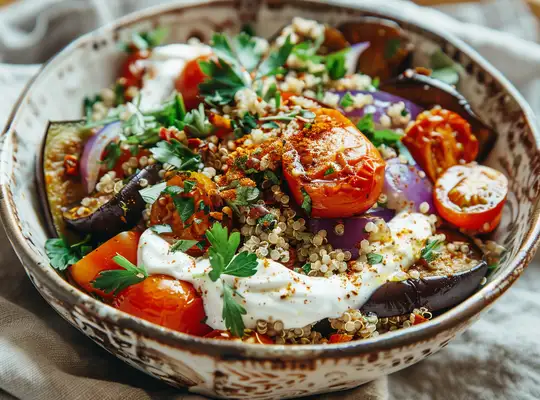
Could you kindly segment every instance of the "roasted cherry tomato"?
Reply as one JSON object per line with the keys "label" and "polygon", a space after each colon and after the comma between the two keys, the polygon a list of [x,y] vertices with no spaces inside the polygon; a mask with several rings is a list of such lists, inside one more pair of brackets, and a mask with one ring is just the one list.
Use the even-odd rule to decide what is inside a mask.
{"label": "roasted cherry tomato", "polygon": [[207,76],[202,71],[199,65],[199,61],[208,61],[212,56],[210,55],[203,55],[186,63],[184,68],[176,80],[175,85],[177,91],[182,94],[186,108],[189,109],[193,109],[197,107],[200,102],[198,85],[206,80]]}
{"label": "roasted cherry tomato", "polygon": [[114,256],[118,254],[123,256],[135,265],[137,262],[137,249],[140,233],[130,231],[123,232],[115,236],[88,254],[75,264],[69,267],[69,272],[74,281],[86,291],[98,294],[105,298],[111,298],[113,294],[108,294],[100,290],[93,287],[91,283],[98,275],[102,271],[120,269],[122,268],[112,260]]}
{"label": "roasted cherry tomato", "polygon": [[463,161],[468,162],[474,161],[478,153],[479,146],[477,138],[472,134],[470,124],[456,113],[443,109],[432,109],[431,111],[420,113],[413,124],[408,127],[405,136],[401,139],[416,161],[434,182],[446,169]]}
{"label": "roasted cherry tomato", "polygon": [[113,301],[114,307],[127,313],[173,330],[199,336],[203,336],[212,330],[203,322],[206,317],[202,299],[198,294],[191,283],[181,281],[165,275],[153,275],[139,283],[128,287],[118,294]]}
{"label": "roasted cherry tomato", "polygon": [[493,231],[500,221],[508,190],[508,182],[506,177],[501,173],[491,168],[473,163],[473,164],[454,166],[446,170],[444,174],[437,180],[434,191],[434,202],[439,214],[446,220],[460,228],[488,232]]}
{"label": "roasted cherry tomato", "polygon": [[342,334],[332,334],[329,339],[329,343],[340,343],[352,341],[353,337],[352,335]]}
{"label": "roasted cherry tomato", "polygon": [[124,78],[120,81],[126,88],[132,86],[138,87],[138,88],[142,87],[142,81],[145,70],[145,68],[137,61],[141,60],[146,59],[150,56],[150,51],[146,50],[142,50],[131,53],[122,65],[120,71],[119,78]]}
{"label": "roasted cherry tomato", "polygon": [[382,190],[385,168],[385,164],[378,151],[373,145],[356,127],[353,123],[336,110],[322,108],[314,110],[316,117],[310,124],[306,123],[296,132],[285,138],[286,140],[283,157],[283,172],[296,202],[300,205],[310,197],[312,208],[311,216],[328,218],[347,217],[364,212],[375,203]]}
{"label": "roasted cherry tomato", "polygon": [[[266,335],[257,333],[253,331],[248,334],[245,334],[242,339],[243,342],[254,344],[272,344],[274,343],[271,338]],[[240,338],[232,336],[232,334],[228,331],[214,330],[206,335],[205,336],[206,338],[210,338],[224,340],[240,340]]]}

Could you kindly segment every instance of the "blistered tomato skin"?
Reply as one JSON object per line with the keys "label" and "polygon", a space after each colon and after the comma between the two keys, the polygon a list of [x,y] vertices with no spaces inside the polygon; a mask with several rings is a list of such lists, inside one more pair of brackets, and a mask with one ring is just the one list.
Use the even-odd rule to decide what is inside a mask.
{"label": "blistered tomato skin", "polygon": [[478,154],[479,146],[478,140],[471,132],[470,124],[456,113],[443,109],[433,109],[419,114],[415,122],[408,128],[402,141],[416,161],[422,168],[433,182],[447,169],[462,162],[473,162]]}
{"label": "blistered tomato skin", "polygon": [[501,218],[508,191],[508,182],[506,177],[500,172],[488,167],[473,163],[466,165],[459,165],[449,168],[436,182],[434,193],[434,202],[439,215],[446,220],[460,228],[477,231],[485,233],[493,231],[499,223]]}
{"label": "blistered tomato skin", "polygon": [[198,85],[206,80],[207,76],[202,71],[199,65],[199,61],[205,61],[210,59],[211,55],[203,55],[186,63],[184,68],[178,77],[175,83],[176,90],[181,93],[186,107],[188,110],[196,108],[201,101],[199,98],[199,90]]}
{"label": "blistered tomato skin", "polygon": [[88,254],[75,264],[69,267],[69,273],[72,279],[87,292],[98,294],[104,298],[109,299],[113,297],[112,293],[108,294],[92,286],[91,282],[96,279],[99,273],[106,270],[114,270],[122,268],[111,259],[118,254],[123,256],[135,265],[137,262],[137,248],[139,239],[141,235],[139,232],[127,231],[118,234]]}
{"label": "blistered tomato skin", "polygon": [[203,336],[210,332],[211,328],[203,322],[206,317],[202,299],[191,284],[165,275],[152,275],[140,283],[130,286],[122,291],[113,301],[114,307],[129,314],[173,330],[199,336]]}
{"label": "blistered tomato skin", "polygon": [[328,218],[347,217],[362,213],[374,204],[382,191],[385,169],[385,163],[378,151],[373,145],[356,127],[352,122],[336,110],[321,108],[313,111],[317,117],[309,124],[305,124],[297,131],[286,137],[283,158],[283,172],[293,196],[300,206],[304,200],[304,190],[311,199],[312,207],[311,216]]}

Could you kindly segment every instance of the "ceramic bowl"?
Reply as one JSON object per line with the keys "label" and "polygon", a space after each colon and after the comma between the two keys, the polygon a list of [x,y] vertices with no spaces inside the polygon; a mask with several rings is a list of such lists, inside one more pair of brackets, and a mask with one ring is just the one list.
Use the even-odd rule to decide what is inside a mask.
{"label": "ceramic bowl", "polygon": [[[374,2],[351,6],[323,4],[317,1],[235,0],[175,4],[136,13],[78,39],[50,61],[30,84],[18,102],[1,139],[1,189],[0,212],[9,237],[35,287],[60,315],[94,341],[127,363],[167,383],[209,396],[253,399],[286,398],[351,388],[415,363],[440,349],[479,317],[519,276],[533,256],[539,233],[540,163],[539,138],[534,118],[528,105],[506,79],[469,47],[455,37],[425,28],[414,14],[405,16],[399,8]],[[184,41],[194,35],[206,41],[213,30],[238,31],[244,23],[251,23],[260,35],[270,36],[295,16],[310,17],[333,25],[363,15],[381,16],[395,20],[407,31],[420,50],[438,47],[463,67],[460,89],[480,116],[500,133],[498,140],[486,163],[505,173],[510,181],[510,192],[501,224],[494,237],[509,250],[502,265],[479,291],[463,303],[429,322],[367,340],[331,345],[264,346],[199,338],[171,331],[125,314],[95,300],[66,282],[50,267],[43,248],[48,233],[36,191],[35,160],[41,146],[48,120],[62,120],[80,118],[82,98],[113,82],[122,56],[117,44],[135,31],[163,25],[171,30],[169,41]]]}

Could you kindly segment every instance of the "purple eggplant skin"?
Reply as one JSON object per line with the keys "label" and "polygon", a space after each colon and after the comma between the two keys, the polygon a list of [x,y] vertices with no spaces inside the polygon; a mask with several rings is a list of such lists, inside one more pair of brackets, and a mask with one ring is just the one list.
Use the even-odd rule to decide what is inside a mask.
{"label": "purple eggplant skin", "polygon": [[85,217],[74,219],[67,217],[64,212],[64,219],[68,228],[82,234],[91,234],[93,239],[106,240],[123,231],[129,230],[133,227],[140,221],[142,213],[146,205],[139,192],[142,188],[140,184],[141,179],[145,179],[151,186],[159,181],[159,171],[161,167],[157,163],[146,167],[135,175],[113,198],[89,215]]}
{"label": "purple eggplant skin", "polygon": [[496,132],[479,119],[464,96],[459,93],[453,86],[431,77],[417,73],[413,70],[408,70],[396,78],[380,83],[379,90],[393,94],[404,98],[427,109],[439,105],[443,108],[457,113],[470,123],[472,131],[479,141],[479,154],[476,160],[481,161],[485,159],[490,151],[493,147],[497,137]]}
{"label": "purple eggplant skin", "polygon": [[460,272],[450,276],[431,276],[424,278],[407,280],[399,282],[389,282],[377,289],[367,302],[362,306],[361,311],[365,313],[371,312],[375,313],[380,317],[387,317],[406,314],[411,312],[416,308],[425,307],[432,311],[436,311],[451,307],[465,300],[476,290],[487,271],[487,263],[483,260],[470,270]]}

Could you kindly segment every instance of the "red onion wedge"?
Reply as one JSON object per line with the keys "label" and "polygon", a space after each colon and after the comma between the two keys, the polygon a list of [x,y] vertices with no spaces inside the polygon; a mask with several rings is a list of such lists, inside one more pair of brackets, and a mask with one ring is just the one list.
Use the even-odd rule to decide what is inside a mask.
{"label": "red onion wedge", "polygon": [[421,204],[425,202],[429,206],[428,213],[435,213],[433,201],[433,188],[431,182],[417,165],[402,164],[398,158],[394,158],[387,161],[385,172],[385,180],[383,188],[383,192],[387,197],[387,207],[391,209],[400,211],[405,209],[417,212],[419,212]]}
{"label": "red onion wedge", "polygon": [[357,69],[358,62],[361,55],[365,50],[369,48],[370,44],[369,42],[362,42],[351,45],[345,57],[345,65],[347,70],[346,74],[349,75],[356,73]]}
{"label": "red onion wedge", "polygon": [[[357,258],[359,253],[359,246],[361,241],[369,236],[369,233],[365,231],[365,227],[368,222],[375,222],[379,219],[383,219],[386,222],[390,221],[395,215],[395,211],[385,208],[379,207],[377,208],[368,210],[367,212],[359,216],[344,218],[312,218],[308,221],[311,232],[316,233],[321,230],[326,230],[328,241],[335,249],[339,249],[351,252],[353,258]],[[343,230],[341,231],[338,225],[343,225]]]}
{"label": "red onion wedge", "polygon": [[405,110],[407,110],[411,116],[411,120],[414,120],[424,109],[416,104],[406,99],[386,92],[378,91],[373,92],[367,91],[360,91],[355,90],[351,91],[339,91],[333,92],[340,96],[340,102],[346,93],[350,93],[353,97],[358,94],[371,95],[373,98],[373,103],[360,108],[354,109],[350,111],[345,111],[344,115],[354,121],[359,119],[366,114],[373,114],[375,124],[377,124],[382,116],[386,114],[388,107],[396,103],[403,102],[405,105]]}
{"label": "red onion wedge", "polygon": [[101,158],[107,145],[118,138],[122,131],[122,122],[115,122],[106,125],[89,139],[85,145],[82,155],[80,165],[80,171],[83,185],[88,195],[94,190],[98,179],[101,166]]}

